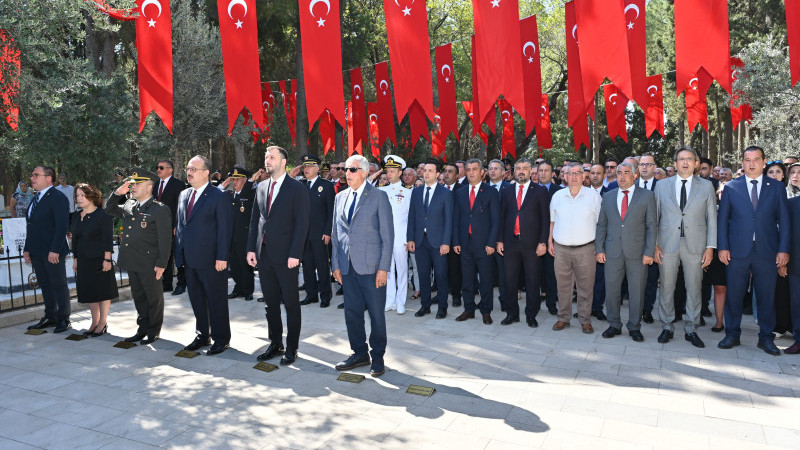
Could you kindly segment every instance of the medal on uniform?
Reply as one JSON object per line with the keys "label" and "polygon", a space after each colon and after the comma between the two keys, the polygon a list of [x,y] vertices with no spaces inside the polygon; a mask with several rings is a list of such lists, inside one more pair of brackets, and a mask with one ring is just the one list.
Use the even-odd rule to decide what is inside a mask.
{"label": "medal on uniform", "polygon": [[144,220],[143,220],[140,225],[141,225],[141,228],[146,228],[147,226],[147,222]]}
{"label": "medal on uniform", "polygon": [[319,193],[323,192],[323,187],[321,186],[318,187],[318,192],[321,192]]}
{"label": "medal on uniform", "polygon": [[243,204],[239,209],[241,213],[245,212],[245,208]]}

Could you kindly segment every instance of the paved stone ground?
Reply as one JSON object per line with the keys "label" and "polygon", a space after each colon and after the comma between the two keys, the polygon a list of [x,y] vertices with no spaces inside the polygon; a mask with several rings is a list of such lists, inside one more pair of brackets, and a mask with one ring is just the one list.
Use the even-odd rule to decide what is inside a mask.
{"label": "paved stone ground", "polygon": [[[255,358],[267,344],[263,304],[239,299],[230,302],[234,347],[220,355],[184,359],[173,355],[194,337],[191,308],[186,295],[167,298],[163,338],[151,346],[122,350],[111,345],[134,332],[135,312],[131,301],[112,304],[108,335],[77,342],[65,340],[65,334],[24,335],[24,325],[0,329],[0,449],[33,448],[321,448],[445,448],[470,449],[527,448],[650,448],[679,449],[800,447],[800,358],[788,356],[772,357],[755,348],[756,330],[751,318],[746,316],[742,347],[726,351],[715,348],[719,337],[704,326],[699,332],[709,348],[696,350],[678,334],[668,345],[657,344],[658,325],[644,325],[645,343],[635,343],[625,334],[608,341],[599,336],[606,323],[595,322],[596,334],[583,336],[576,324],[561,333],[550,330],[556,319],[545,312],[539,316],[540,327],[534,330],[522,324],[500,326],[501,312],[494,312],[495,325],[485,326],[478,319],[456,324],[454,318],[461,308],[452,308],[446,320],[412,317],[419,302],[410,301],[407,315],[387,314],[389,341],[386,376],[356,384],[338,381],[333,365],[350,354],[342,311],[335,308],[342,298],[336,297],[331,308],[303,307],[303,338],[297,363],[270,373],[254,370]],[[434,396],[424,397],[404,393],[409,384],[436,387]],[[77,331],[90,324],[88,310],[72,316]],[[784,337],[776,343],[784,348],[792,342]],[[354,372],[367,374],[367,367]]]}

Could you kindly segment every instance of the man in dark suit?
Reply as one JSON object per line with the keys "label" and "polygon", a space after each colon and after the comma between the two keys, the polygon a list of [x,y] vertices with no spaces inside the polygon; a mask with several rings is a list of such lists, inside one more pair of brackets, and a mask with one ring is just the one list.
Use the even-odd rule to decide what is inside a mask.
{"label": "man in dark suit", "polygon": [[210,344],[208,355],[219,354],[229,347],[231,336],[227,296],[227,272],[233,229],[233,217],[226,196],[209,182],[210,160],[201,156],[196,156],[189,160],[186,170],[190,188],[183,191],[178,202],[175,255],[177,266],[184,266],[189,296],[196,320],[196,338],[185,349],[195,351]]}
{"label": "man in dark suit", "polygon": [[786,192],[783,184],[767,177],[762,173],[766,163],[763,148],[752,146],[745,149],[742,164],[745,175],[727,183],[723,190],[718,212],[717,243],[719,260],[728,266],[726,270],[728,284],[724,312],[726,337],[718,343],[718,348],[729,349],[740,344],[742,305],[749,273],[752,274],[758,309],[759,339],[757,347],[772,355],[779,355],[781,351],[774,345],[775,309],[774,303],[777,271],[788,264],[791,241],[791,227]]}
{"label": "man in dark suit", "polygon": [[[452,301],[452,306],[459,307],[462,305],[462,281],[461,258],[454,250],[451,245],[450,251],[447,256],[448,274],[448,284]],[[460,175],[463,171],[464,163],[462,160],[460,166],[455,163],[444,163],[443,175],[444,187],[453,194],[459,189],[465,186],[459,180]]]}
{"label": "man in dark suit", "polygon": [[[652,264],[648,266],[648,272],[644,300],[642,319],[646,324],[654,323],[654,319],[652,312],[655,304],[658,287],[659,273],[659,264]],[[640,158],[637,164],[639,175],[635,182],[636,188],[646,189],[655,192],[655,187],[657,180],[655,176],[656,163],[653,155],[649,153],[644,153]]]}
{"label": "man in dark suit", "polygon": [[[512,184],[504,179],[505,173],[505,167],[504,162],[498,159],[494,159],[489,162],[487,171],[489,180],[487,184],[493,189],[497,190],[499,200],[501,191]],[[505,312],[505,300],[506,294],[504,260],[503,256],[495,251],[493,255],[495,276],[494,281],[497,284],[499,293],[498,297],[498,301],[501,307],[501,311]]]}
{"label": "man in dark suit", "polygon": [[[229,173],[227,178],[220,186],[231,205],[231,211],[233,218],[233,234],[231,242],[231,250],[229,260],[230,272],[235,284],[232,292],[228,295],[228,299],[244,297],[247,302],[253,300],[254,282],[254,269],[247,263],[246,252],[249,235],[249,228],[255,196],[255,190],[252,183],[247,179],[252,175],[247,169],[240,165],[235,165],[233,170]],[[229,185],[233,186],[231,190],[225,190]]]}
{"label": "man in dark suit", "polygon": [[[180,194],[186,187],[185,183],[174,177],[174,167],[172,161],[164,159],[157,163],[157,169],[158,181],[153,183],[152,196],[158,201],[169,207],[172,220],[173,236],[175,231],[178,205],[178,201]],[[164,292],[172,291],[172,295],[181,295],[185,290],[186,284],[184,267],[177,267],[177,284],[174,291],[173,290],[174,242],[170,254],[164,273],[162,281]]]}
{"label": "man in dark suit", "polygon": [[467,185],[454,194],[454,213],[453,250],[461,256],[462,282],[462,293],[465,311],[455,319],[461,322],[475,317],[475,285],[479,281],[481,301],[479,306],[484,324],[488,325],[492,324],[491,313],[493,306],[493,266],[499,226],[500,199],[495,190],[483,182],[484,172],[481,161],[477,159],[471,159],[466,162]]}
{"label": "man in dark suit", "polygon": [[304,175],[309,197],[309,225],[303,260],[303,275],[307,297],[299,304],[306,305],[321,301],[320,307],[325,308],[330,305],[331,297],[330,268],[328,256],[328,248],[330,244],[333,215],[334,199],[335,195],[333,183],[318,176],[321,161],[319,157],[307,154],[302,157]]}
{"label": "man in dark suit", "polygon": [[[595,281],[593,295],[592,316],[604,322],[607,318],[603,310],[605,303],[605,284],[604,271],[605,265],[596,261]],[[589,170],[590,187],[602,196],[607,192],[607,188],[603,184],[605,177],[606,171],[603,164],[593,164]]]}
{"label": "man in dark suit", "polygon": [[497,252],[504,256],[505,267],[506,297],[505,309],[508,316],[501,321],[501,325],[508,325],[519,321],[519,307],[516,294],[519,285],[520,273],[524,273],[526,288],[526,305],[525,309],[526,323],[531,327],[538,327],[537,315],[541,306],[541,298],[539,294],[541,257],[548,250],[546,245],[549,235],[549,201],[547,189],[531,181],[532,164],[528,158],[520,158],[514,165],[516,184],[501,191],[501,202],[500,223]]}
{"label": "man in dark suit", "polygon": [[[280,364],[285,365],[292,364],[297,358],[301,325],[301,312],[298,283],[299,268],[309,228],[309,197],[306,186],[286,175],[287,151],[279,146],[269,146],[265,153],[265,169],[270,178],[257,186],[256,205],[253,210],[247,249],[248,264],[258,268],[261,287],[266,303],[266,313],[270,343],[265,352],[258,356],[258,361],[264,361],[283,354]],[[283,329],[280,307],[282,299],[285,305],[287,320],[287,346],[283,346]]]}
{"label": "man in dark suit", "polygon": [[453,197],[451,192],[437,182],[441,170],[438,160],[428,159],[423,167],[423,185],[413,189],[412,193],[407,230],[408,252],[414,252],[420,281],[421,307],[415,314],[416,317],[421,317],[431,312],[430,307],[432,303],[430,274],[433,267],[437,284],[437,296],[438,310],[435,318],[442,319],[447,315],[448,277],[447,253],[449,253],[452,235]]}
{"label": "man in dark suit", "polygon": [[[554,268],[554,257],[546,252],[541,259],[541,274],[542,290],[545,294],[545,300],[548,311],[552,316],[558,314],[558,294],[557,281]],[[563,188],[562,186],[557,183],[553,182],[553,163],[547,160],[543,160],[538,165],[537,169],[538,183],[548,191],[548,205],[554,194]]]}
{"label": "man in dark suit", "polygon": [[[791,314],[792,318],[794,343],[789,347],[783,350],[785,354],[796,354],[800,353],[800,295],[796,294],[800,292],[800,196],[795,196],[788,201],[792,229],[791,233],[794,238],[791,243],[791,257],[788,265],[778,270],[780,276],[789,276],[790,292],[795,294],[790,296]],[[796,162],[788,167],[791,172],[792,166],[797,166]]]}
{"label": "man in dark suit", "polygon": [[54,333],[61,333],[72,327],[69,318],[71,311],[66,276],[65,258],[69,250],[66,239],[69,222],[69,201],[65,195],[53,187],[55,172],[53,168],[46,166],[37,166],[32,172],[30,185],[37,193],[29,205],[27,212],[27,230],[23,256],[26,262],[32,264],[41,291],[45,306],[44,317],[36,324],[29,326],[28,329],[43,329],[55,325]]}

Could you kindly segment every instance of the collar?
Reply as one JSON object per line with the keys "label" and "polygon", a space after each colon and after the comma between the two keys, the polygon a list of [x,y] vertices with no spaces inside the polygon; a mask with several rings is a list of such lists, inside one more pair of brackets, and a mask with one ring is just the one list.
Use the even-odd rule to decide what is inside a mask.
{"label": "collar", "polygon": [[445,184],[445,186],[448,190],[453,191],[456,184],[458,184],[458,182],[448,185],[449,184]]}
{"label": "collar", "polygon": [[358,198],[361,198],[362,195],[366,185],[368,184],[368,180],[366,178],[359,187],[355,190],[354,190],[351,188],[350,188],[352,192],[356,192]]}
{"label": "collar", "polygon": [[[517,183],[517,185],[523,188],[523,192],[527,191],[531,182],[530,179],[529,181],[523,184],[521,184]],[[517,187],[517,191],[519,190]]]}
{"label": "collar", "polygon": [[424,187],[430,188],[434,190],[435,190],[435,188],[438,183],[436,182],[435,181],[432,185],[424,184]]}
{"label": "collar", "polygon": [[679,175],[676,175],[676,183],[677,181],[686,180],[687,182],[687,184],[692,182],[693,176],[689,176],[688,178],[684,178]]}
{"label": "collar", "polygon": [[636,188],[636,184],[635,183],[626,189],[624,189],[619,186],[618,187],[620,194],[625,190],[629,191],[629,195],[633,193],[633,192]]}
{"label": "collar", "polygon": [[398,187],[403,188],[402,180],[395,183],[391,183],[386,186],[390,187]]}
{"label": "collar", "polygon": [[41,200],[46,192],[53,186],[48,186],[48,187],[44,189],[38,193],[38,200]]}
{"label": "collar", "polygon": [[194,191],[196,191],[196,199],[203,193],[206,188],[206,187],[210,185],[210,182],[208,182]]}
{"label": "collar", "polygon": [[544,187],[549,190],[552,183],[553,182],[550,182],[546,184],[538,183],[539,185]]}
{"label": "collar", "polygon": [[652,184],[651,182],[655,180],[655,177],[652,177],[646,180],[642,178],[639,179],[639,181],[643,183],[645,181]]}
{"label": "collar", "polygon": [[463,183],[466,178],[466,176],[459,178],[457,182],[459,183]]}
{"label": "collar", "polygon": [[287,173],[285,171],[283,174],[276,179],[275,179],[271,177],[270,179],[272,179],[276,184],[281,185],[286,177]]}
{"label": "collar", "polygon": [[165,178],[160,180],[166,185],[168,182],[172,177],[172,175],[168,176]]}
{"label": "collar", "polygon": [[761,184],[763,180],[763,173],[762,175],[758,175],[760,176],[756,178],[751,178],[746,175],[745,176],[747,183],[748,186],[751,185],[751,181],[753,180],[757,180],[759,184]]}
{"label": "collar", "polygon": [[138,203],[140,207],[143,206],[152,200],[154,198],[151,196],[149,197],[143,201],[139,202]]}
{"label": "collar", "polygon": [[479,189],[482,183],[483,182],[478,182],[478,183],[474,185],[470,184],[469,185],[470,189],[474,188],[478,188]]}
{"label": "collar", "polygon": [[310,184],[313,185],[319,177],[319,175],[317,175],[317,176],[310,180],[308,180],[312,183]]}

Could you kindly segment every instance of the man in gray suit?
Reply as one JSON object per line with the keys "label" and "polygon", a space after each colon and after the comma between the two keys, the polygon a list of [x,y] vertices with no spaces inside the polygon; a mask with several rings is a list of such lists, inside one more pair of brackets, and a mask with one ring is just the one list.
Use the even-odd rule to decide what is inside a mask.
{"label": "man in gray suit", "polygon": [[[387,341],[384,310],[385,306],[387,277],[391,265],[394,231],[392,210],[387,193],[365,182],[369,172],[369,162],[361,155],[352,155],[345,163],[346,178],[349,188],[339,192],[335,199],[332,236],[332,266],[334,278],[344,287],[344,308],[349,341],[353,353],[348,359],[337,364],[335,370],[346,370],[370,364],[369,350],[371,346],[371,363],[370,373],[374,378],[383,375],[385,371],[383,358]],[[371,329],[368,348],[366,340],[364,313],[365,307],[370,315]]]}
{"label": "man in gray suit", "polygon": [[634,182],[637,171],[636,165],[629,162],[623,162],[616,167],[618,188],[611,190],[603,196],[600,214],[597,225],[595,246],[597,262],[605,264],[606,299],[609,327],[602,335],[606,339],[621,334],[622,324],[620,315],[621,295],[621,287],[623,280],[627,276],[629,296],[629,317],[626,325],[633,340],[639,342],[644,340],[640,327],[647,274],[647,267],[653,263],[655,250],[657,225],[655,196],[652,191],[634,187]]}
{"label": "man in gray suit", "polygon": [[657,309],[663,330],[658,339],[658,343],[666,343],[673,338],[674,328],[672,321],[675,317],[674,295],[679,266],[682,265],[686,289],[685,338],[696,347],[703,348],[704,344],[695,331],[695,322],[700,319],[703,269],[709,265],[712,260],[717,238],[717,218],[715,190],[711,182],[693,174],[699,160],[695,151],[688,147],[681,147],[674,155],[677,171],[677,176],[666,179],[657,184],[655,189],[658,223],[658,233],[655,260],[660,266],[660,296]]}

